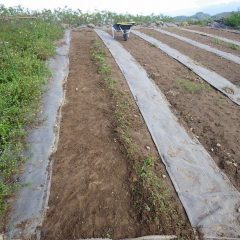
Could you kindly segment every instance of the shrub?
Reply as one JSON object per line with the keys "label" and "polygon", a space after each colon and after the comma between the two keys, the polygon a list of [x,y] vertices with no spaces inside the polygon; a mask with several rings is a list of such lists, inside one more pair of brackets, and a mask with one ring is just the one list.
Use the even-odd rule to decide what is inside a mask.
{"label": "shrub", "polygon": [[225,19],[225,24],[232,27],[236,27],[236,28],[240,27],[240,11],[236,12],[235,12],[230,15],[230,16]]}

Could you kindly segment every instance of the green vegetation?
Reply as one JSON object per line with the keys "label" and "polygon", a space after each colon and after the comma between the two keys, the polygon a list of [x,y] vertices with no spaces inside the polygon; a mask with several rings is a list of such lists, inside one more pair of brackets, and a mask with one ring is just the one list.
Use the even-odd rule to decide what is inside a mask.
{"label": "green vegetation", "polygon": [[[37,112],[39,99],[44,88],[43,87],[50,73],[44,61],[55,53],[54,41],[62,36],[63,30],[61,26],[57,25],[50,21],[47,22],[43,19],[30,19],[12,20],[0,19],[0,26],[1,29],[0,34],[0,99],[0,216],[6,207],[4,203],[5,199],[16,185],[11,176],[16,172],[19,163],[23,161],[23,157],[21,154],[23,150],[26,133],[26,126],[32,123]],[[5,11],[10,11],[16,15],[23,14],[22,9],[6,9],[2,6],[0,9],[0,15]]]}
{"label": "green vegetation", "polygon": [[212,42],[219,45],[220,43],[221,45],[221,40],[217,39],[219,38],[215,38],[211,41],[214,41]]}
{"label": "green vegetation", "polygon": [[130,101],[128,101],[125,96],[124,98],[124,93],[120,92],[116,87],[116,82],[112,77],[111,69],[107,63],[106,60],[106,53],[100,42],[97,41],[93,43],[91,51],[91,56],[93,61],[97,64],[98,68],[97,70],[99,74],[101,74],[114,99],[114,102],[116,102],[116,106],[114,115],[118,125],[122,142],[124,146],[127,151],[127,156],[132,157],[136,147],[133,143],[132,137],[130,135],[128,130],[130,126],[129,121],[126,116],[128,112],[131,107]]}
{"label": "green vegetation", "polygon": [[[0,165],[0,215],[5,207],[4,203],[5,199],[12,191],[16,184],[12,177],[19,165],[24,159],[21,153],[25,147],[26,127],[33,122],[37,112],[39,99],[44,89],[44,84],[49,76],[49,72],[44,61],[55,53],[54,41],[62,36],[63,31],[62,24],[78,25],[91,23],[96,24],[110,24],[121,21],[134,21],[138,23],[147,23],[165,21],[171,20],[171,18],[161,15],[151,15],[147,16],[141,15],[121,14],[105,11],[96,11],[92,13],[83,13],[80,9],[74,10],[68,8],[52,10],[32,11],[21,7],[7,8],[3,5],[0,5],[0,75]],[[111,71],[107,65],[104,65],[99,68],[99,74],[106,76],[106,82],[110,87],[115,84],[110,75]],[[126,108],[128,102],[120,102],[119,107],[116,111],[116,115],[124,129],[125,120],[121,113],[122,109]],[[122,137],[126,143],[130,143],[131,139],[125,131]],[[103,61],[100,53],[98,61]]]}
{"label": "green vegetation", "polygon": [[188,25],[194,25],[205,26],[212,22],[212,20],[210,17],[209,19],[197,20],[193,20],[191,19],[187,20]]}
{"label": "green vegetation", "polygon": [[139,184],[145,189],[145,192],[148,192],[148,201],[145,200],[145,202],[144,206],[145,210],[153,213],[149,216],[153,218],[159,214],[166,213],[170,211],[168,199],[169,198],[169,194],[168,192],[163,185],[163,183],[161,179],[157,176],[154,170],[155,160],[155,159],[151,157],[147,157],[143,162],[138,168],[138,175],[140,176],[140,180]]}
{"label": "green vegetation", "polygon": [[74,10],[66,7],[63,9],[47,10],[45,9],[41,11],[31,11],[24,9],[20,7],[16,8],[6,8],[2,5],[0,5],[0,17],[19,16],[33,16],[43,18],[41,19],[49,20],[66,24],[74,25],[78,25],[92,23],[96,25],[101,24],[111,24],[119,22],[133,21],[137,23],[154,23],[159,24],[157,23],[168,21],[172,21],[172,17],[161,15],[163,14],[155,15],[154,14],[148,15],[143,15],[139,14],[137,15],[127,14],[129,13],[122,14],[118,14],[113,12],[107,11],[97,11],[90,13],[83,13],[80,9]]}
{"label": "green vegetation", "polygon": [[229,48],[230,48],[234,50],[239,50],[239,46],[232,43],[230,43],[228,44]]}
{"label": "green vegetation", "polygon": [[217,38],[215,38],[211,41],[214,43],[220,45],[224,45],[234,50],[239,50],[239,46],[236,45],[232,43],[226,43]]}
{"label": "green vegetation", "polygon": [[240,11],[236,11],[238,12],[233,12],[230,16],[226,17],[224,21],[226,25],[237,28],[240,28]]}
{"label": "green vegetation", "polygon": [[193,94],[199,93],[203,91],[209,90],[210,87],[207,85],[203,83],[198,82],[194,82],[187,79],[177,79],[177,86],[181,89],[190,93]]}

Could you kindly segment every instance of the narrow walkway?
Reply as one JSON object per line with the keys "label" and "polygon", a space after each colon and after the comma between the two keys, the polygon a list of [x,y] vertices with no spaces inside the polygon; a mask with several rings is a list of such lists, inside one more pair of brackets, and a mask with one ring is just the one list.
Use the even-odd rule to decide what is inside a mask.
{"label": "narrow walkway", "polygon": [[234,188],[229,180],[219,169],[208,153],[196,139],[190,137],[185,130],[179,123],[177,119],[171,111],[169,104],[163,94],[156,86],[151,79],[149,79],[146,72],[124,48],[108,34],[100,30],[95,30],[104,43],[109,49],[115,59],[125,78],[140,110],[154,141],[178,194],[186,211],[192,226],[198,228],[199,231],[203,233],[205,238],[238,238],[240,234],[240,224],[238,220],[240,216],[238,209],[240,205],[240,193]]}
{"label": "narrow walkway", "polygon": [[195,33],[196,33],[200,35],[211,37],[217,39],[218,39],[225,42],[239,46],[240,46],[240,42],[238,41],[233,40],[226,38],[211,34],[195,30],[188,29],[182,28],[178,28],[184,31]]}
{"label": "narrow walkway", "polygon": [[153,30],[154,30],[163,34],[170,36],[187,43],[202,49],[215,54],[221,57],[236,63],[239,64],[240,64],[240,57],[234,55],[230,53],[225,52],[209,46],[205,44],[200,43],[191,39],[179,35],[163,30],[154,28]]}
{"label": "narrow walkway", "polygon": [[239,105],[240,105],[240,88],[236,86],[226,79],[215,72],[208,69],[199,65],[194,61],[192,59],[176,50],[176,49],[172,48],[156,39],[138,31],[132,31],[134,34],[148,42],[154,45],[173,58],[180,62],[184,65],[190,69],[208,83],[228,97],[234,102]]}

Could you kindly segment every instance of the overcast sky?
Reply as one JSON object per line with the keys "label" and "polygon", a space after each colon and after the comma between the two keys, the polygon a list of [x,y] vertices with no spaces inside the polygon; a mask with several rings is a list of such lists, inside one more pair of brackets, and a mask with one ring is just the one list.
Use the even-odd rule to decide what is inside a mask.
{"label": "overcast sky", "polygon": [[161,13],[173,16],[185,14],[186,15],[191,15],[199,11],[203,11],[214,14],[218,12],[226,11],[230,11],[237,10],[240,6],[240,0],[117,0],[52,0],[0,0],[0,4],[4,4],[6,6],[15,6],[20,5],[27,8],[32,9],[55,8],[67,6],[73,9],[80,9],[83,11],[106,10],[112,11],[120,13],[124,13],[128,12],[134,14],[140,13],[144,14],[148,14],[153,13],[157,14]]}

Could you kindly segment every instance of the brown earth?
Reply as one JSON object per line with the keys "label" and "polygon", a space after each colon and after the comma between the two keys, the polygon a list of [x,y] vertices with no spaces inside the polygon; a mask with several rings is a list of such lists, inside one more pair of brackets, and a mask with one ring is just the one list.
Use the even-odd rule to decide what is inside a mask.
{"label": "brown earth", "polygon": [[239,49],[232,49],[228,43],[221,41],[218,43],[215,42],[215,39],[207,36],[203,36],[198,34],[193,33],[184,31],[178,28],[167,28],[166,31],[168,31],[193,40],[197,41],[197,42],[205,44],[222,51],[230,53],[235,55],[240,56],[240,46]]}
{"label": "brown earth", "polygon": [[239,64],[234,63],[228,60],[222,58],[214,54],[198,48],[191,45],[183,42],[174,38],[153,30],[147,29],[141,29],[141,32],[143,32],[157,39],[175,49],[184,54],[188,56],[199,64],[211,70],[216,72],[230,81],[238,85],[240,84],[240,69]]}
{"label": "brown earth", "polygon": [[205,27],[195,26],[188,26],[190,27],[186,27],[190,29],[204,32],[215,35],[222,37],[223,37],[233,40],[240,41],[240,35],[236,33],[233,33],[229,32],[219,29],[214,29]]}
{"label": "brown earth", "polygon": [[[112,96],[101,77],[97,72],[97,67],[90,58],[90,52],[93,40],[97,38],[95,33],[91,31],[76,32],[72,32],[72,38],[70,52],[70,70],[66,88],[66,101],[62,109],[62,118],[57,152],[52,157],[54,163],[49,208],[42,230],[42,239],[73,239],[98,237],[118,239],[120,238],[135,237],[152,234],[173,234],[184,235],[189,239],[193,239],[193,233],[182,207],[176,195],[163,165],[159,160],[155,166],[155,169],[162,181],[169,189],[169,203],[171,207],[170,216],[157,219],[152,222],[144,222],[134,207],[132,188],[133,170],[132,165],[118,137],[118,127],[114,117],[115,104],[112,100]],[[126,83],[111,56],[108,53],[108,62],[112,69],[112,76],[116,79],[118,88],[131,99],[133,107],[129,111],[130,134],[137,148],[138,155],[136,159],[144,160],[149,155],[159,159],[157,152],[141,116],[133,101]],[[161,178],[164,174],[167,178]]]}
{"label": "brown earth", "polygon": [[[212,88],[191,71],[178,62],[171,58],[161,51],[138,37],[131,35],[131,38],[126,42],[120,40],[123,45],[146,70],[148,74],[155,82],[164,93],[170,103],[175,114],[188,131],[194,134],[208,151],[221,169],[223,169],[234,185],[240,190],[240,150],[239,146],[240,142],[240,110],[238,106],[213,88]],[[180,83],[184,82],[188,83],[190,81],[199,87],[198,91],[192,92],[185,87],[182,87]]]}

